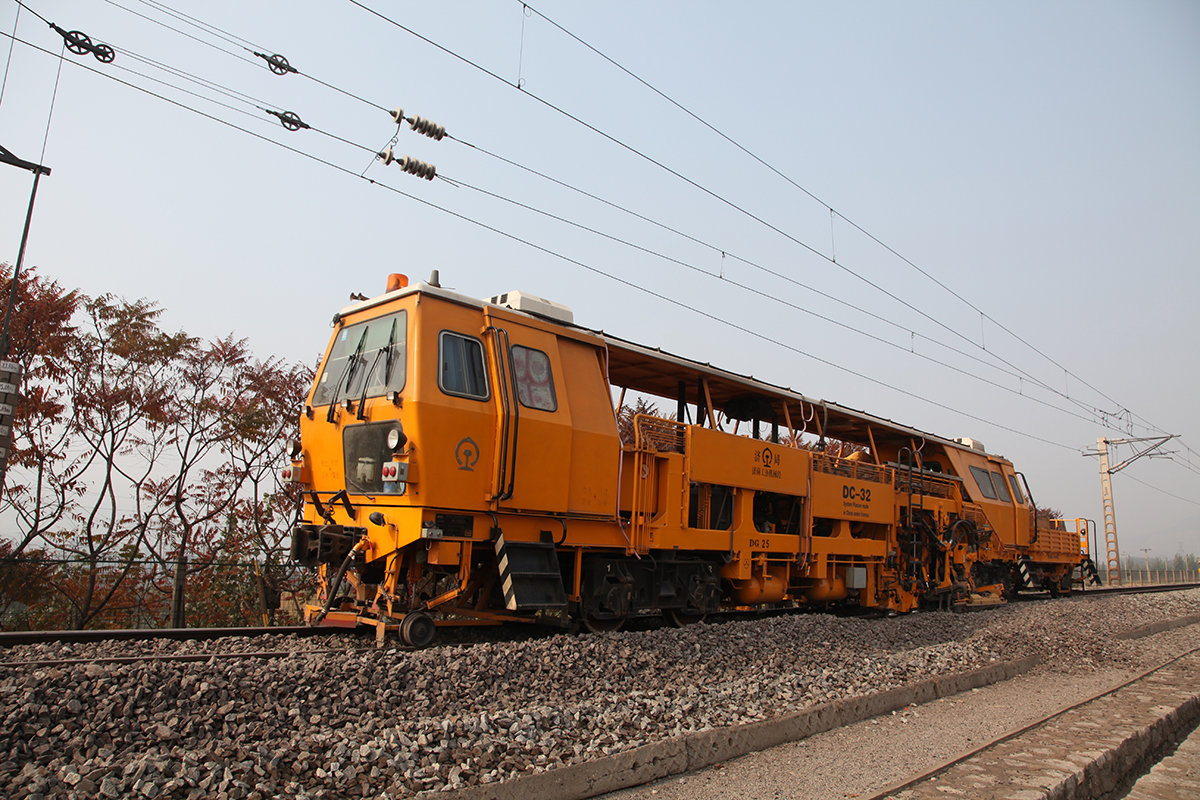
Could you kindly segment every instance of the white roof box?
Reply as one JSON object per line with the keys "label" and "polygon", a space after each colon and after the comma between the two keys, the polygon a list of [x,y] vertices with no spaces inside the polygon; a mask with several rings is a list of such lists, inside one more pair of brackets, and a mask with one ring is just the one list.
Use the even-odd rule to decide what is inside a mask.
{"label": "white roof box", "polygon": [[961,437],[959,438],[955,438],[954,441],[964,446],[980,452],[986,452],[985,448],[982,442],[969,438]]}
{"label": "white roof box", "polygon": [[492,304],[573,324],[573,312],[565,305],[526,293],[518,291],[511,291],[489,298]]}

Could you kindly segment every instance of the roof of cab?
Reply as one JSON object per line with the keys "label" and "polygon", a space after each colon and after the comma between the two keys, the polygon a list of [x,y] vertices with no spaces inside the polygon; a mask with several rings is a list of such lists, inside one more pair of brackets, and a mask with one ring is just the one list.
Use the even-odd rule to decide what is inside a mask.
{"label": "roof of cab", "polygon": [[[420,293],[480,309],[502,309],[505,313],[520,316],[601,338],[607,346],[609,383],[659,397],[677,398],[680,383],[684,384],[686,402],[698,405],[701,400],[700,377],[707,379],[709,397],[715,409],[724,409],[730,402],[749,398],[784,404],[772,410],[782,412],[785,407],[794,427],[803,426],[806,419],[816,428],[815,414],[821,414],[819,425],[827,438],[866,442],[873,436],[878,444],[882,440],[897,446],[911,446],[919,440],[936,442],[946,447],[977,452],[949,438],[927,432],[827,400],[810,398],[794,390],[698,361],[619,338],[606,332],[505,307],[426,283],[415,284],[346,306],[335,316],[335,321],[412,294]],[[761,421],[770,421],[770,415],[757,413]],[[1004,458],[994,453],[988,453],[991,458]],[[783,425],[785,418],[776,418]]]}

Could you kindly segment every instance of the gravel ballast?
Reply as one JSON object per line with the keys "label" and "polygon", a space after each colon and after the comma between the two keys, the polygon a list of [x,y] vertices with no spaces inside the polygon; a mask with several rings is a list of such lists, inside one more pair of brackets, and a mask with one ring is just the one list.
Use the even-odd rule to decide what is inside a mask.
{"label": "gravel ballast", "polygon": [[[921,613],[890,619],[847,618],[810,614],[621,633],[456,644],[419,651],[359,650],[370,639],[266,637],[195,642],[109,643],[17,647],[0,654],[0,662],[153,654],[288,651],[292,655],[271,660],[151,661],[121,665],[85,664],[35,670],[11,666],[0,671],[0,782],[12,797],[264,798],[281,797],[409,796],[421,791],[493,782],[621,752],[668,737],[777,716],[828,701],[878,691],[1027,655],[1040,655],[1044,671],[1081,674],[1130,668],[1143,658],[1143,644],[1112,638],[1121,630],[1200,612],[1200,589],[1183,592],[1021,603],[974,614]],[[341,646],[343,653],[315,652]]]}

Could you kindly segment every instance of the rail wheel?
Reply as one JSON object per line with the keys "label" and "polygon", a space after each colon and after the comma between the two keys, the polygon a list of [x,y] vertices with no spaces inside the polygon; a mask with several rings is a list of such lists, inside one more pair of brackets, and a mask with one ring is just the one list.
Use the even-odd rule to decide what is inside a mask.
{"label": "rail wheel", "polygon": [[670,609],[665,612],[667,619],[672,626],[679,628],[698,623],[703,621],[708,616],[704,613],[688,613],[680,609]]}
{"label": "rail wheel", "polygon": [[585,616],[583,622],[584,627],[589,631],[593,633],[615,632],[622,628],[627,618],[623,617],[604,619],[600,619],[590,616]]}
{"label": "rail wheel", "polygon": [[436,627],[431,617],[423,612],[417,612],[406,615],[401,623],[400,634],[402,641],[406,644],[416,647],[425,647],[431,643],[436,631]]}

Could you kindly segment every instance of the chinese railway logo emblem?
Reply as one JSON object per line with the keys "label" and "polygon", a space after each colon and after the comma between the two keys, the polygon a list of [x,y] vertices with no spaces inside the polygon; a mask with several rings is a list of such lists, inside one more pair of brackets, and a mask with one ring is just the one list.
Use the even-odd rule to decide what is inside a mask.
{"label": "chinese railway logo emblem", "polygon": [[455,452],[455,457],[460,470],[473,471],[474,465],[478,462],[479,450],[478,446],[470,437],[466,437],[457,444]]}

